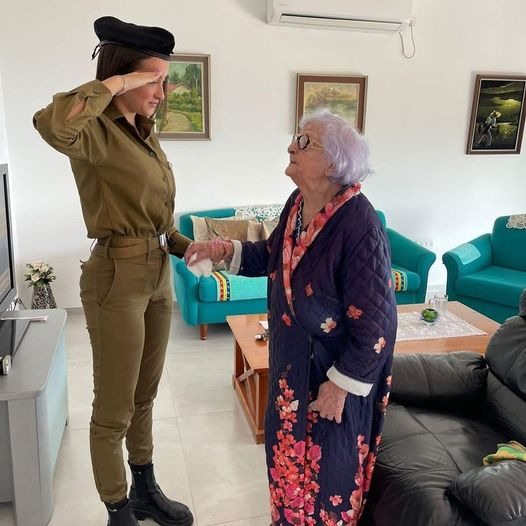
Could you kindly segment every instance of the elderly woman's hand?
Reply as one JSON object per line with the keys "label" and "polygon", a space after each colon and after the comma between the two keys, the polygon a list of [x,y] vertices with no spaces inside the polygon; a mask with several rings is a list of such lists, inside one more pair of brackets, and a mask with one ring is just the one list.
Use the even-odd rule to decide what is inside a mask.
{"label": "elderly woman's hand", "polygon": [[325,418],[331,421],[334,420],[338,423],[341,423],[345,399],[348,393],[329,380],[321,384],[319,390],[317,399],[310,404],[311,409],[319,412],[320,417]]}
{"label": "elderly woman's hand", "polygon": [[[231,259],[233,252],[233,245],[231,241],[226,241],[219,239],[215,239],[211,241],[195,242],[190,244],[184,255],[184,260],[187,265],[191,266],[205,259],[209,259],[214,263],[218,263],[224,259]],[[190,260],[194,254],[198,255],[191,261]]]}

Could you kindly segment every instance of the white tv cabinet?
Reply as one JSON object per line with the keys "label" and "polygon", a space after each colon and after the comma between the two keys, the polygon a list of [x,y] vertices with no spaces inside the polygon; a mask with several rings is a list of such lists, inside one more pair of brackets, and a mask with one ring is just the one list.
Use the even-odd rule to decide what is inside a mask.
{"label": "white tv cabinet", "polygon": [[53,512],[52,478],[68,414],[66,363],[64,332],[67,311],[55,309],[49,310],[9,312],[9,316],[48,315],[48,320],[44,322],[31,322],[13,359],[13,368],[9,375],[0,377],[0,502],[13,502],[17,526],[45,526],[49,521]]}

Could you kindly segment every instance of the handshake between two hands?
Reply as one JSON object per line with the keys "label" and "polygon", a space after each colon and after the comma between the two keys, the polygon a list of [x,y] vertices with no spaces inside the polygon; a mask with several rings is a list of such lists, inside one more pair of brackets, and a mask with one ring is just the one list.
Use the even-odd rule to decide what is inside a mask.
{"label": "handshake between two hands", "polygon": [[217,238],[210,241],[195,242],[191,243],[185,253],[184,258],[187,267],[196,277],[205,276],[210,276],[212,271],[213,264],[218,263],[224,259],[231,259],[233,254],[233,242]]}

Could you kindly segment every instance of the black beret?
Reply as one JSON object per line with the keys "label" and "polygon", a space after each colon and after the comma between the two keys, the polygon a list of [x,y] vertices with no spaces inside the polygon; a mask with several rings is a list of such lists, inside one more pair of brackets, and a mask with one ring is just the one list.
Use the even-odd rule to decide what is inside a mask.
{"label": "black beret", "polygon": [[[175,44],[174,35],[165,29],[157,27],[140,26],[132,23],[126,23],[114,17],[108,16],[97,19],[94,23],[94,30],[100,41],[99,47],[109,43],[128,47],[149,55],[169,60]],[[93,55],[93,59],[97,53],[97,48]]]}

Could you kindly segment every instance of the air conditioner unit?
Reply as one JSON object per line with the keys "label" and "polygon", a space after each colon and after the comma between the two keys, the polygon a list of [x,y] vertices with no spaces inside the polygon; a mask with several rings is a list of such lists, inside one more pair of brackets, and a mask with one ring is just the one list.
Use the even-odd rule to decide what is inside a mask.
{"label": "air conditioner unit", "polygon": [[399,33],[408,25],[412,17],[413,0],[267,0],[267,19],[269,24],[276,25],[330,29],[368,31],[373,31],[387,33]]}

